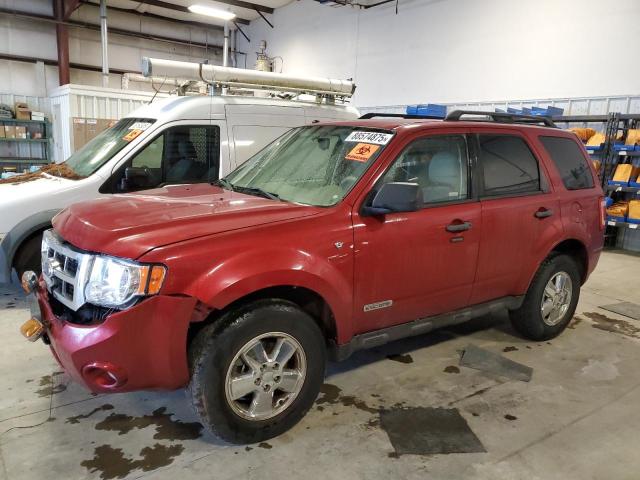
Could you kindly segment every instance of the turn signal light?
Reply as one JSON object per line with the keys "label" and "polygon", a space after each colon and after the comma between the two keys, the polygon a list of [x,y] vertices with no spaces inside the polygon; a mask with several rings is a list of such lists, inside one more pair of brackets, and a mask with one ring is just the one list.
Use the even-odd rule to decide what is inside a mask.
{"label": "turn signal light", "polygon": [[34,342],[38,340],[42,335],[44,331],[44,326],[39,320],[34,317],[32,317],[23,324],[20,328],[21,333],[28,341]]}
{"label": "turn signal light", "polygon": [[165,277],[166,269],[162,266],[153,266],[151,270],[147,292],[147,294],[152,295],[159,293]]}

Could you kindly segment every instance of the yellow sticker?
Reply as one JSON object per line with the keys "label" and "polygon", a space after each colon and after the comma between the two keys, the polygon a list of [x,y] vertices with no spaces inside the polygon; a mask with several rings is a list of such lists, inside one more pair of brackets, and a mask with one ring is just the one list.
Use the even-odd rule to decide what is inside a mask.
{"label": "yellow sticker", "polygon": [[143,134],[143,130],[139,129],[133,129],[122,138],[122,140],[129,142],[133,140],[138,137],[142,132]]}
{"label": "yellow sticker", "polygon": [[345,157],[345,159],[354,161],[363,162],[367,162],[375,153],[380,147],[379,145],[375,145],[366,143],[358,143]]}

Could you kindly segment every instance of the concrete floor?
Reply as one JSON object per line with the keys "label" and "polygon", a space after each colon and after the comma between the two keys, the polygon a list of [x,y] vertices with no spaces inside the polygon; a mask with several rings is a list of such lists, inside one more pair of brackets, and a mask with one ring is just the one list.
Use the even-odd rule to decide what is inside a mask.
{"label": "concrete floor", "polygon": [[[0,336],[4,341],[0,368],[0,479],[88,478],[215,479],[315,478],[366,479],[376,478],[527,479],[640,479],[640,456],[637,451],[640,440],[640,322],[608,312],[598,307],[622,301],[640,303],[639,273],[640,258],[608,251],[582,292],[578,312],[569,329],[557,339],[541,343],[523,341],[511,329],[504,317],[482,318],[467,325],[395,343],[375,350],[360,353],[344,363],[330,365],[325,387],[315,408],[291,432],[262,444],[247,447],[229,446],[201,432],[182,392],[105,395],[92,396],[66,378],[42,343],[29,344],[18,334],[18,327],[27,316],[23,301],[9,290],[0,290]],[[487,452],[426,455],[397,455],[380,423],[378,409],[396,409],[402,406],[456,408]],[[458,365],[460,351],[470,343],[534,368],[530,383],[497,377]],[[407,435],[416,434],[408,426]]]}

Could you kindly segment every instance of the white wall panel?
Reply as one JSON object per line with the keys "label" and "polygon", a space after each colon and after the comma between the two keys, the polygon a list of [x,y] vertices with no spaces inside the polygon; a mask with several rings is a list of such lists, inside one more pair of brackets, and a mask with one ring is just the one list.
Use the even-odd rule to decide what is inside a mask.
{"label": "white wall panel", "polygon": [[[612,3],[595,0],[400,0],[399,14],[395,16],[395,2],[366,10],[321,5],[312,0],[300,0],[277,10],[272,17],[273,29],[260,19],[253,21],[248,31],[251,45],[239,36],[240,49],[253,53],[261,38],[268,41],[270,54],[284,57],[284,72],[355,78],[358,87],[354,100],[355,106],[477,102],[496,99],[504,101],[521,98],[558,98],[632,95],[640,93],[640,62],[628,61],[620,68],[614,68],[615,60],[632,59],[640,37],[640,0],[618,0]],[[251,54],[249,64],[253,64],[255,56]]]}

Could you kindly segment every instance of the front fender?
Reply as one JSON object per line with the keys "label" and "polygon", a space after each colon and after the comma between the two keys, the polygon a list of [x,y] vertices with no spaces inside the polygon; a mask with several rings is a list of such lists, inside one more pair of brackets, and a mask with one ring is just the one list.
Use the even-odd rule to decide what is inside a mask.
{"label": "front fender", "polygon": [[272,248],[258,251],[250,251],[239,254],[216,265],[199,278],[193,286],[193,295],[212,308],[221,309],[250,294],[266,288],[282,286],[303,287],[316,293],[324,299],[334,315],[339,342],[352,336],[351,313],[353,293],[352,284],[353,267],[351,253],[339,258],[319,258],[301,250]]}

